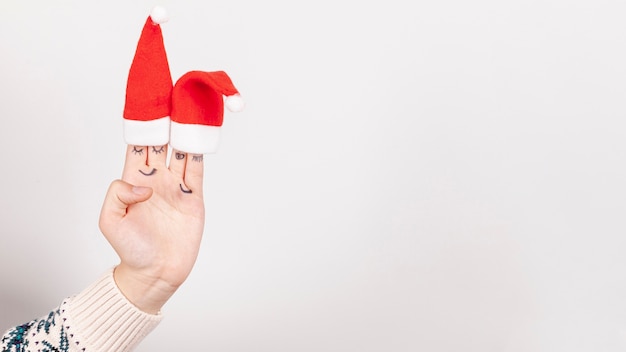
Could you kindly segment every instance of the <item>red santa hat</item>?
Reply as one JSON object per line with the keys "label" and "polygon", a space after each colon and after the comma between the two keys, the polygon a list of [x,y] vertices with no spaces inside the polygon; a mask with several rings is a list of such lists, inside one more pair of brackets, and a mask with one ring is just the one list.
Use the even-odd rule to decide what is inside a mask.
{"label": "red santa hat", "polygon": [[130,69],[127,83],[126,98],[123,116],[124,120],[124,138],[127,144],[147,146],[154,146],[167,144],[169,140],[171,101],[171,94],[173,85],[163,40],[160,24],[167,21],[167,14],[163,8],[157,6],[152,11],[143,28]]}
{"label": "red santa hat", "polygon": [[222,71],[211,72],[191,71],[182,76],[176,83],[172,92],[172,102],[170,143],[173,148],[188,153],[200,154],[215,153],[218,149],[220,137],[220,130],[223,122],[224,104],[231,111],[236,112],[241,111],[244,106],[243,100],[227,74]]}

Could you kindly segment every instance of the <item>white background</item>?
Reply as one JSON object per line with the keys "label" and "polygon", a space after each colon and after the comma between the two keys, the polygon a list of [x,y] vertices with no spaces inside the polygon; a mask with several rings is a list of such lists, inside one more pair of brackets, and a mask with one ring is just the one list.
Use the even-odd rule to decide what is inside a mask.
{"label": "white background", "polygon": [[[207,225],[200,255],[191,277],[164,308],[165,321],[143,343],[138,351],[626,351],[626,170],[625,109],[626,79],[626,2],[601,0],[435,1],[212,1],[161,1],[172,17],[162,28],[174,80],[189,70],[226,70],[248,103],[244,113],[226,113],[220,153],[205,157]],[[0,148],[3,152],[0,179],[0,331],[46,313],[65,297],[81,290],[118,260],[96,227],[100,206],[108,184],[120,176],[125,148],[121,123],[127,74],[143,24],[154,3],[150,1],[50,1],[0,0]]]}

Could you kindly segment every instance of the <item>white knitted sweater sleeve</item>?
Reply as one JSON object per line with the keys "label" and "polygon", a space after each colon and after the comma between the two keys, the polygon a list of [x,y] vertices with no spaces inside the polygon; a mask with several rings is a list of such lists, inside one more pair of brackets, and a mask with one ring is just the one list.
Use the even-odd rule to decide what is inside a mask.
{"label": "white knitted sweater sleeve", "polygon": [[151,315],[140,310],[125,298],[116,285],[113,278],[113,269],[104,274],[99,279],[77,295],[64,300],[60,306],[44,317],[10,329],[1,337],[0,346],[2,352],[23,352],[56,351],[79,352],[107,352],[111,351],[120,352],[131,351],[160,323],[162,315]]}

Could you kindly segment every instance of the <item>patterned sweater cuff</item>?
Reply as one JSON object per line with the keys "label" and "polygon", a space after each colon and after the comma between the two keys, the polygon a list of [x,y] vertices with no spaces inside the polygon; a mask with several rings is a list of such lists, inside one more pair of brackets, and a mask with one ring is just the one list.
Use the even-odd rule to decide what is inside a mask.
{"label": "patterned sweater cuff", "polygon": [[157,326],[162,319],[162,315],[154,315],[143,312],[126,299],[115,283],[113,276],[113,268],[111,268],[101,278],[77,295],[63,302],[61,309],[65,327],[69,336],[70,345],[78,350],[87,352],[92,351],[102,352],[107,351],[131,351]]}

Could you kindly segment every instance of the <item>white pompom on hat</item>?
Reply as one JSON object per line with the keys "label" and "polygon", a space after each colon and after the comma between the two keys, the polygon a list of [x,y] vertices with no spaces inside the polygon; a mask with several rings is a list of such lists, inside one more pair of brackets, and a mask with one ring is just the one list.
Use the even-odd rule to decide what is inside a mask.
{"label": "white pompom on hat", "polygon": [[159,6],[155,6],[152,10],[150,14],[150,17],[154,24],[161,24],[166,23],[169,19],[169,15],[165,9],[163,7]]}

